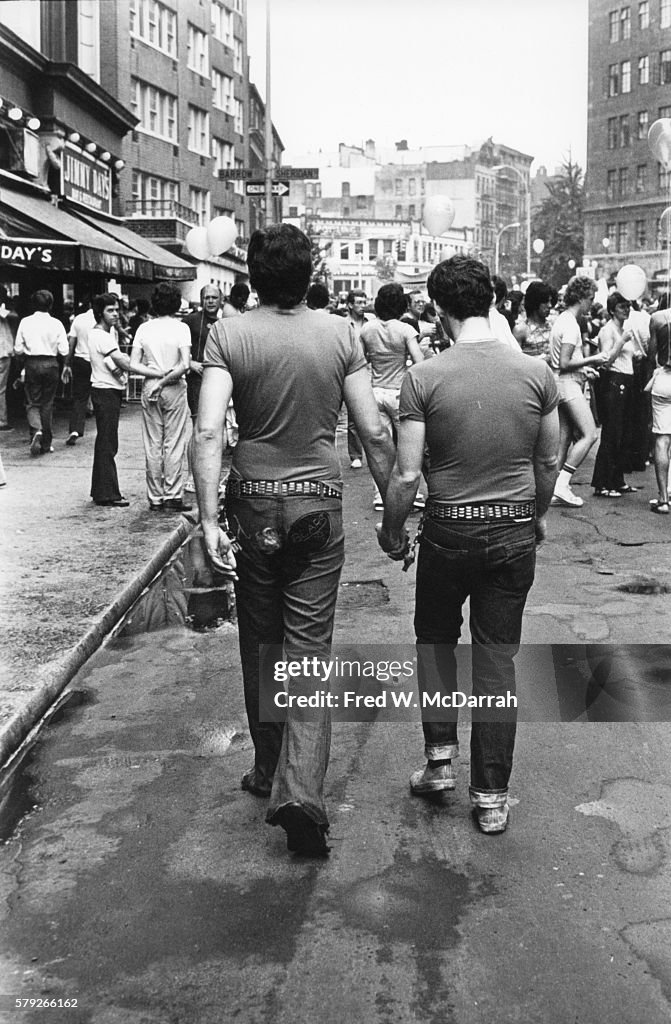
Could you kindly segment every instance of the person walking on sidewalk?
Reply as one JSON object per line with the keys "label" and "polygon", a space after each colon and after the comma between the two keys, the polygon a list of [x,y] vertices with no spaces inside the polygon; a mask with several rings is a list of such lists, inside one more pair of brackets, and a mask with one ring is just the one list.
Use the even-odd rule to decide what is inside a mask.
{"label": "person walking on sidewalk", "polygon": [[9,304],[8,291],[0,284],[0,431],[7,431],[11,429],[8,419],[7,400],[7,389],[9,378],[12,353],[13,355],[17,316]]}
{"label": "person walking on sidewalk", "polygon": [[35,456],[53,452],[53,405],[59,381],[59,370],[58,357],[65,359],[69,352],[66,332],[61,321],[50,315],[53,304],[53,294],[47,290],[37,290],[30,299],[35,312],[20,321],[15,341],[14,352],[25,369],[25,386],[27,417],[30,433],[30,455]]}
{"label": "person walking on sidewalk", "polygon": [[[370,319],[369,315],[365,313],[365,308],[368,303],[367,294],[362,290],[353,290],[348,293],[346,301],[347,314],[345,319],[350,324],[356,340],[359,341],[361,332],[364,326]],[[362,467],[362,444],[355,425],[348,413],[347,418],[347,445],[351,468],[358,469]]]}
{"label": "person walking on sidewalk", "polygon": [[556,377],[559,395],[560,442],[559,447],[559,472],[551,504],[575,507],[583,506],[583,499],[574,493],[570,485],[572,477],[598,439],[597,428],[588,402],[583,392],[585,368],[603,365],[608,357],[601,352],[588,356],[583,356],[583,341],[578,318],[586,316],[590,309],[596,289],[594,282],[588,277],[573,277],[568,283],[564,297],[565,310],[557,318],[552,327],[550,338],[550,365]]}
{"label": "person walking on sidewalk", "polygon": [[188,326],[175,317],[181,306],[181,295],[176,286],[161,282],[155,288],[152,299],[154,318],[141,325],[135,335],[130,360],[130,371],[146,378],[142,392],[142,426],[145,451],[147,491],[150,510],[190,511],[191,505],[184,501],[184,475],[189,419],[185,375],[190,367],[191,338]]}
{"label": "person walking on sidewalk", "polygon": [[69,351],[62,374],[62,380],[66,384],[72,380],[72,406],[69,419],[69,432],[66,445],[73,446],[84,436],[86,421],[86,412],[91,392],[91,364],[88,347],[88,334],[96,325],[95,316],[91,308],[74,317],[69,332]]}
{"label": "person walking on sidewalk", "polygon": [[[446,316],[454,346],[408,371],[401,388],[399,445],[377,539],[392,559],[405,558],[409,548],[404,524],[414,500],[426,443],[429,450],[429,495],[421,539],[416,585],[415,628],[427,767],[411,775],[411,791],[419,796],[456,788],[453,760],[458,755],[457,710],[445,710],[458,688],[455,650],[460,636],[463,604],[470,597],[473,696],[482,699],[472,723],[470,796],[480,829],[488,834],[504,831],[508,822],[508,790],[515,740],[515,656],[518,650],[526,597],[534,579],[536,547],[546,537],[546,516],[555,483],[558,436],[557,387],[547,363],[504,347],[494,336],[488,320],[492,286],[487,267],[472,258],[457,255],[434,268],[428,279],[429,296]],[[426,703],[439,696],[439,709]]]}
{"label": "person walking on sidewalk", "polygon": [[[225,411],[232,394],[238,414],[239,436],[227,489],[227,517],[238,546],[236,591],[240,648],[247,715],[255,750],[254,766],[243,776],[242,787],[253,794],[270,798],[266,822],[286,829],[288,850],[315,857],[328,854],[325,835],[330,827],[322,793],[330,746],[329,708],[305,710],[291,704],[285,722],[271,721],[262,708],[270,706],[277,686],[271,670],[259,669],[262,645],[274,645],[289,659],[329,655],[339,580],[344,558],[341,472],[335,444],[335,428],[343,399],[359,431],[373,477],[384,494],[393,461],[393,445],[380,420],[363,353],[346,319],[309,310],[303,301],[313,272],[309,237],[291,224],[278,224],[253,232],[248,249],[249,284],[258,292],[260,305],[239,318],[220,319],[210,333],[205,352],[204,372],[195,437],[195,479],[206,551],[214,566],[229,573],[237,566],[230,537],[219,528],[217,497]],[[315,680],[305,676],[291,679],[290,693],[314,690]]]}
{"label": "person walking on sidewalk", "polygon": [[122,399],[125,391],[130,363],[128,356],[120,351],[116,326],[119,316],[118,296],[112,293],[105,293],[94,297],[92,304],[96,325],[88,334],[89,353],[91,362],[91,395],[97,430],[92,471],[91,496],[96,505],[120,508],[129,506],[129,501],[120,493],[115,459],[118,449],[118,428]]}

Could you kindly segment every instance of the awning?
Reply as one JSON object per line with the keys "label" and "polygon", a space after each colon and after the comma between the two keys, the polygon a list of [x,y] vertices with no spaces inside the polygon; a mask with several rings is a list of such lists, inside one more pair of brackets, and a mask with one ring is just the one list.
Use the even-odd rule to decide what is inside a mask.
{"label": "awning", "polygon": [[[0,195],[0,226],[4,223],[22,231],[21,236],[13,233],[3,240],[0,249],[0,267],[4,264],[15,266],[40,266],[44,269],[88,271],[122,279],[150,281],[154,280],[154,263],[140,254],[140,249],[130,247],[98,229],[93,225],[54,205],[45,198],[8,189],[3,185]],[[31,228],[29,235],[24,235],[19,223]]]}
{"label": "awning", "polygon": [[184,281],[196,279],[197,268],[192,264],[133,231],[124,225],[100,219],[77,209],[76,214],[77,218],[138,252],[142,256],[153,263],[155,280],[163,280]]}

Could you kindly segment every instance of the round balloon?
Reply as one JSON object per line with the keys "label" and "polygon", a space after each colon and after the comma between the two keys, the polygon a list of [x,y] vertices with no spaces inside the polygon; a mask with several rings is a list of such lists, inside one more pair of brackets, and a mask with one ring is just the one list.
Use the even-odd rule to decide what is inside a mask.
{"label": "round balloon", "polygon": [[671,237],[671,206],[665,208],[659,218],[659,225],[661,233]]}
{"label": "round balloon", "polygon": [[644,293],[647,286],[647,280],[646,275],[642,268],[633,264],[623,266],[618,272],[616,278],[616,289],[622,294],[624,298],[630,301],[637,301]]}
{"label": "round balloon", "polygon": [[233,219],[227,216],[220,216],[214,218],[209,224],[207,228],[207,238],[211,253],[216,254],[222,254],[231,248],[237,237],[237,228]]}
{"label": "round balloon", "polygon": [[426,200],[423,211],[423,223],[429,233],[434,236],[439,236],[450,228],[455,216],[455,209],[451,199],[444,195],[433,195]]}
{"label": "round balloon", "polygon": [[204,227],[195,227],[190,229],[185,238],[185,245],[188,252],[197,259],[202,260],[206,260],[212,253],[208,242],[207,229]]}
{"label": "round balloon", "polygon": [[543,253],[545,247],[545,243],[543,239],[538,238],[533,241],[532,246],[533,250],[535,254],[540,255]]}
{"label": "round balloon", "polygon": [[671,118],[660,118],[651,125],[648,134],[648,144],[649,148],[653,154],[666,169],[671,169]]}

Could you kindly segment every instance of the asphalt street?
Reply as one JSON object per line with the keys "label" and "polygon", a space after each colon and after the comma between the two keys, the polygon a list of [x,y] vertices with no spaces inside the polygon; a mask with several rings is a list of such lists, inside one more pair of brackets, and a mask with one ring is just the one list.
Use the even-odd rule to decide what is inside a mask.
{"label": "asphalt street", "polygon": [[[624,684],[617,721],[551,720],[520,723],[511,791],[511,823],[505,835],[483,836],[472,822],[468,802],[468,719],[464,718],[458,788],[435,802],[411,797],[407,777],[424,759],[418,711],[401,721],[336,722],[327,785],[332,854],[322,863],[288,856],[282,831],[264,825],[265,803],[241,791],[239,779],[250,762],[234,624],[222,621],[198,633],[177,622],[198,587],[179,558],[170,575],[184,584],[181,596],[169,580],[130,619],[130,626],[92,659],[74,681],[75,698],[43,737],[19,780],[14,804],[19,823],[0,848],[0,1020],[19,1024],[45,1020],[97,1024],[263,1024],[355,1024],[474,1024],[478,1022],[663,1024],[671,1014],[671,729],[649,695],[665,694],[664,643],[668,634],[669,522],[648,512],[653,472],[631,476],[643,490],[612,503],[592,499],[585,468],[575,487],[587,499],[581,511],[552,509],[550,538],[541,551],[525,625],[523,658],[532,650],[552,668],[549,644],[559,645],[577,686],[588,655],[606,644],[640,645],[633,697]],[[405,574],[375,548],[371,478],[344,465],[348,552],[336,625],[336,645],[363,644],[383,656],[412,641],[413,570]],[[30,1000],[61,1001],[61,1005],[39,1010]]]}

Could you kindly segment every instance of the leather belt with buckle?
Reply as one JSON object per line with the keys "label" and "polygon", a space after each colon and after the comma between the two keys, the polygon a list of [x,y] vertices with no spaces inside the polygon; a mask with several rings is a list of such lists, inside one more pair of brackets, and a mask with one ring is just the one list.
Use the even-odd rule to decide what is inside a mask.
{"label": "leather belt with buckle", "polygon": [[453,505],[441,502],[431,501],[427,504],[426,513],[427,518],[437,520],[466,521],[522,521],[534,518],[535,514],[535,502],[511,503],[484,503],[472,505]]}
{"label": "leather belt with buckle", "polygon": [[230,497],[277,497],[312,496],[334,498],[342,500],[342,493],[320,481],[310,480],[287,481],[245,480],[229,479],[227,485],[227,492]]}

